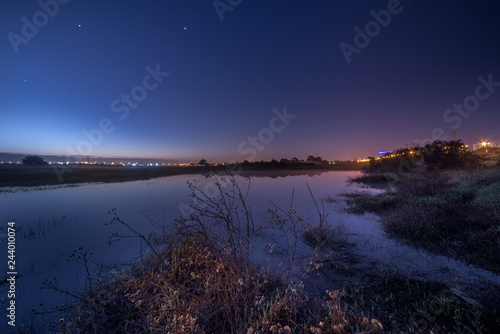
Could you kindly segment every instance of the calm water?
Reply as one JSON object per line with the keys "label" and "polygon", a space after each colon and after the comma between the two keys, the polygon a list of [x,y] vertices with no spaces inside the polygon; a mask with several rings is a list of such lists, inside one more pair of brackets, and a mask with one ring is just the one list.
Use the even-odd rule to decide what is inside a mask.
{"label": "calm water", "polygon": [[[18,275],[16,291],[17,325],[30,318],[30,310],[42,311],[64,303],[67,297],[49,290],[40,290],[43,280],[57,278],[58,287],[70,291],[83,287],[85,283],[85,273],[82,266],[67,260],[75,249],[82,247],[92,252],[92,262],[125,262],[139,254],[138,241],[132,238],[124,239],[108,245],[108,237],[114,232],[130,235],[121,225],[105,225],[113,217],[107,212],[115,208],[121,218],[139,232],[146,234],[155,229],[151,221],[158,225],[167,224],[180,217],[179,204],[190,204],[187,182],[196,179],[201,188],[212,179],[201,176],[183,175],[152,180],[110,184],[97,184],[74,187],[46,188],[39,190],[18,189],[11,193],[0,193],[0,225],[5,233],[8,221],[15,221],[17,230],[16,247],[16,263]],[[450,282],[460,287],[481,287],[487,279],[500,284],[498,276],[441,256],[435,256],[423,251],[415,250],[387,237],[376,218],[370,215],[358,216],[342,213],[333,205],[325,204],[330,213],[329,224],[343,227],[356,248],[358,254],[378,266],[413,276]],[[275,178],[263,177],[251,177],[249,200],[256,223],[265,221],[272,201],[283,208],[289,208],[292,194],[294,190],[294,207],[307,216],[315,217],[315,209],[306,186],[307,182],[318,201],[347,190],[345,180],[358,172],[327,172],[323,174],[291,176]],[[0,328],[4,329],[8,286],[4,284],[0,288],[1,315],[2,321]],[[262,246],[256,253],[256,261],[264,263],[273,261]],[[2,235],[2,241],[0,253],[7,264],[6,235]],[[55,319],[53,315],[37,316],[37,323],[41,325]],[[242,186],[246,184],[245,178],[236,177]],[[303,254],[310,250],[306,247],[300,247]]]}

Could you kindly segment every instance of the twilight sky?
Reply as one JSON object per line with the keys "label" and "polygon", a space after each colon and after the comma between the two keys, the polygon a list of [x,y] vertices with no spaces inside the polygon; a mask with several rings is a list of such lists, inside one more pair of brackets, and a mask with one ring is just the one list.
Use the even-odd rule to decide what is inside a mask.
{"label": "twilight sky", "polygon": [[202,158],[212,161],[266,160],[314,155],[329,159],[349,159],[445,136],[453,138],[452,129],[457,129],[457,137],[470,144],[483,140],[500,141],[500,5],[495,1],[455,1],[409,0],[371,1],[163,0],[96,1],[92,0],[2,0],[0,4],[0,74],[0,152],[119,157],[153,157],[177,161],[196,161]]}

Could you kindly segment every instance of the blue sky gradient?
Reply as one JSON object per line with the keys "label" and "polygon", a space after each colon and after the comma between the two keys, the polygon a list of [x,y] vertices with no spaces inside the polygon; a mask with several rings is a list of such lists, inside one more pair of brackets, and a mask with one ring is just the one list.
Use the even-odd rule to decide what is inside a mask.
{"label": "blue sky gradient", "polygon": [[[207,159],[211,161],[241,161],[248,156],[237,151],[239,145],[269,126],[275,108],[297,116],[257,152],[256,160],[317,156],[330,160],[361,157],[432,138],[433,129],[441,128],[451,140],[454,122],[443,120],[445,111],[474,93],[480,76],[500,82],[500,22],[497,17],[499,6],[496,2],[408,0],[396,1],[244,1],[224,13],[222,22],[211,1],[186,1],[134,0],[105,2],[73,0],[64,5],[57,2],[60,10],[25,44],[19,44],[17,54],[8,38],[9,32],[22,36],[23,16],[32,22],[34,15],[42,10],[37,1],[6,0],[0,3],[0,52],[2,56],[0,86],[0,152],[19,152],[37,154],[69,154],[68,146],[76,151],[80,142],[88,140],[82,132],[98,129],[102,119],[109,119],[114,128],[83,153],[93,156],[152,157],[176,161]],[[470,145],[481,140],[500,141],[500,87],[467,116],[463,118],[456,135]],[[370,11],[380,11],[397,5],[401,12],[391,15],[391,21],[348,63],[339,46],[342,42],[354,45],[355,27],[363,28],[374,18]],[[111,103],[141,85],[149,67],[157,67],[170,74],[122,119],[112,110]],[[41,0],[50,4],[56,0]]]}

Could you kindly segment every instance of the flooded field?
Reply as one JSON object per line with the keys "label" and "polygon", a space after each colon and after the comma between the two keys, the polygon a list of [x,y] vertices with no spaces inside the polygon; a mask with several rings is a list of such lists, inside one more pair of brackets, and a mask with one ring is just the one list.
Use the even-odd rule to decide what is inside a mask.
{"label": "flooded field", "polygon": [[[142,254],[139,239],[125,237],[109,244],[109,238],[114,232],[127,237],[131,233],[119,224],[106,225],[114,216],[108,212],[115,208],[119,217],[139,233],[146,235],[172,223],[191,202],[190,193],[187,183],[195,181],[200,190],[214,182],[212,178],[199,175],[179,175],[146,181],[136,181],[123,183],[83,185],[75,187],[43,187],[36,190],[15,187],[11,192],[0,193],[0,220],[2,224],[2,240],[6,239],[7,223],[13,221],[16,229],[16,264],[18,273],[16,283],[17,323],[35,323],[38,328],[47,328],[47,324],[57,319],[56,306],[63,307],[69,296],[50,289],[40,289],[46,280],[57,283],[57,289],[72,292],[84,288],[86,283],[85,266],[68,258],[74,253],[88,251],[91,270],[101,263],[109,264],[126,263]],[[323,204],[328,215],[326,223],[341,234],[344,245],[336,250],[335,262],[343,268],[349,267],[349,271],[340,270],[335,273],[311,275],[310,282],[317,284],[318,290],[339,289],[347,285],[365,285],[370,273],[385,272],[404,277],[445,283],[460,296],[473,302],[477,296],[488,293],[487,285],[500,285],[500,276],[453,259],[410,247],[390,238],[382,229],[377,217],[372,215],[354,215],[346,213],[341,202],[326,201],[354,188],[346,185],[346,178],[359,172],[325,172],[312,174],[277,177],[251,177],[249,181],[237,175],[236,179],[243,189],[250,182],[247,202],[251,208],[255,223],[263,224],[270,219],[268,211],[276,205],[286,210],[292,207],[314,222],[317,211],[308,188],[309,187],[317,203]],[[270,246],[281,247],[279,235],[268,232],[259,236],[253,261],[266,267],[279,268],[279,259],[272,254]],[[314,249],[299,239],[297,262],[306,262]],[[2,317],[5,317],[8,284],[1,284]],[[1,251],[7,255],[7,245],[2,241]],[[296,276],[300,275],[302,265],[297,263]]]}

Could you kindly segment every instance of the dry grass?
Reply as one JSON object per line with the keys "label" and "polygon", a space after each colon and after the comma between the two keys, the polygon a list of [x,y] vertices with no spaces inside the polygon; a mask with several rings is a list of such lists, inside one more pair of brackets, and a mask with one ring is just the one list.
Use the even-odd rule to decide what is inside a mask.
{"label": "dry grass", "polygon": [[[311,224],[308,219],[293,209],[285,210],[278,208],[269,211],[269,224],[254,226],[250,208],[245,205],[246,192],[241,189],[232,176],[216,179],[214,185],[220,196],[210,196],[203,192],[194,184],[190,185],[196,204],[190,214],[177,221],[177,228],[173,233],[145,236],[139,234],[116,215],[112,222],[121,224],[137,235],[149,249],[148,256],[117,274],[101,272],[87,279],[89,290],[71,295],[77,304],[76,311],[67,313],[54,330],[62,333],[347,333],[367,333],[380,331],[382,326],[377,320],[342,311],[341,294],[329,291],[322,296],[313,296],[304,292],[303,281],[314,262],[310,260],[302,278],[295,283],[291,282],[291,272],[296,269],[296,250],[303,232],[318,243],[318,247],[333,242],[332,235],[323,224],[326,216],[317,205],[319,217],[318,225]],[[263,229],[274,229],[284,241],[285,250],[281,255],[285,264],[283,272],[271,272],[252,264],[250,257],[255,247],[254,238]],[[58,289],[55,283],[49,283],[46,287]],[[118,240],[120,235],[113,235],[112,239]]]}
{"label": "dry grass", "polygon": [[129,270],[122,275],[100,280],[95,293],[84,297],[79,304],[75,313],[67,316],[57,330],[61,333],[316,333],[375,332],[383,328],[377,320],[353,315],[342,310],[341,295],[337,292],[327,291],[327,299],[316,299],[304,293],[300,287],[285,284],[281,279],[251,265],[242,269],[225,250],[218,249],[201,237],[193,237],[189,239],[173,241],[160,255],[161,261],[155,256]]}

